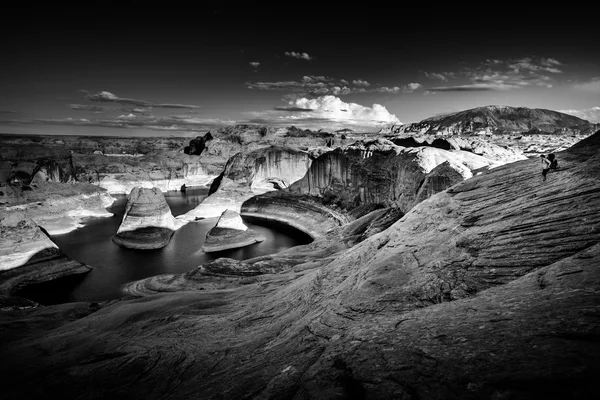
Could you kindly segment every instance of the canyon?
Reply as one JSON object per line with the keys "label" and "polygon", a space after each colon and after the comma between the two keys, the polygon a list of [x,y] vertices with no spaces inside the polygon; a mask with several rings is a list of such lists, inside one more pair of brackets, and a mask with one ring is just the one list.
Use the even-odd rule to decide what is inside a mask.
{"label": "canyon", "polygon": [[[478,108],[449,125],[440,118],[397,129],[392,127],[378,135],[344,136],[298,129],[243,125],[221,128],[194,139],[153,139],[146,148],[124,140],[119,155],[106,155],[117,148],[89,139],[43,138],[48,148],[12,138],[0,152],[2,204],[0,264],[10,266],[0,273],[2,307],[0,326],[3,390],[7,398],[60,396],[94,398],[119,397],[150,398],[349,398],[464,399],[495,398],[538,399],[556,397],[583,399],[598,388],[594,378],[600,371],[600,306],[600,185],[600,133],[594,125],[551,113],[518,111],[521,119],[506,126],[499,122],[510,110],[488,107],[484,110],[495,118],[482,119]],[[224,219],[219,229],[240,229],[239,216],[267,220],[291,226],[309,235],[314,241],[279,252],[244,260],[219,258],[182,274],[158,275],[126,284],[121,300],[41,306],[17,295],[19,287],[60,274],[83,273],[90,267],[67,258],[45,233],[77,227],[84,215],[100,215],[115,193],[127,193],[141,207],[123,219],[124,231],[136,231],[138,216],[145,226],[168,226],[170,231],[204,218]],[[161,191],[211,184],[209,196],[193,210],[175,219],[160,201]],[[561,167],[542,181],[538,153],[555,151]],[[23,142],[35,149],[28,155],[17,152]],[[472,130],[496,127],[483,135]],[[68,216],[69,204],[80,208]],[[227,243],[216,238],[216,249]],[[533,145],[522,146],[527,136]]]}

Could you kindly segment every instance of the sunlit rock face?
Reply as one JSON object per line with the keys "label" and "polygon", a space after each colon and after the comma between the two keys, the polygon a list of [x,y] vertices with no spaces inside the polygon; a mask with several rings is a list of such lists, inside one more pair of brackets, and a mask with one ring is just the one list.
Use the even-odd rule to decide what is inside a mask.
{"label": "sunlit rock face", "polygon": [[[467,179],[474,175],[471,171],[501,165],[501,163],[467,151],[458,150],[452,151],[429,147],[400,147],[384,139],[337,149],[319,156],[312,164],[305,177],[290,186],[289,191],[297,193],[305,193],[322,196],[326,199],[331,196],[341,206],[348,209],[367,203],[378,203],[399,206],[402,212],[407,212],[415,203],[418,196],[434,194],[447,188],[443,183],[450,185],[456,183],[458,178]],[[427,189],[418,193],[427,177],[441,163],[447,163],[447,168],[436,172],[436,185],[432,184],[433,179],[428,181]],[[441,179],[442,173],[449,174],[448,179]]]}
{"label": "sunlit rock face", "polygon": [[266,238],[258,233],[247,227],[243,222],[242,218],[237,212],[230,210],[226,210],[222,214],[217,223],[207,234],[202,249],[205,252],[214,252],[247,246],[256,243],[264,241]]}
{"label": "sunlit rock face", "polygon": [[163,151],[134,157],[130,155],[119,156],[98,154],[86,155],[74,155],[74,162],[77,168],[80,181],[88,182],[99,186],[114,194],[128,194],[134,187],[157,188],[164,192],[178,190],[184,184],[189,187],[194,186],[207,186],[222,170],[218,167],[212,166],[209,161],[202,161],[199,157],[187,155],[177,152],[167,152]]}
{"label": "sunlit rock face", "polygon": [[303,151],[281,146],[272,146],[252,151],[248,153],[238,153],[229,160],[222,174],[213,184],[210,195],[197,207],[186,214],[182,218],[188,220],[199,218],[219,217],[227,208],[238,213],[243,202],[256,195],[275,190],[286,188],[305,175],[312,162],[308,153]]}
{"label": "sunlit rock face", "polygon": [[188,399],[191,393],[200,398],[329,399],[353,398],[405,399],[588,399],[596,391],[600,365],[598,304],[600,300],[600,133],[559,155],[561,169],[550,173],[546,182],[541,181],[538,160],[525,160],[486,171],[422,202],[388,228],[362,239],[372,224],[389,210],[379,208],[305,245],[250,260],[217,259],[183,274],[157,276],[133,283],[129,293],[162,295],[107,303],[100,311],[72,316],[82,308],[74,303],[48,308],[45,312],[25,311],[3,315],[1,357],[4,395],[9,398],[35,398],[44,387],[44,397],[116,398],[126,389],[132,398],[149,398],[166,392],[171,399]]}
{"label": "sunlit rock face", "polygon": [[184,223],[174,218],[162,192],[157,188],[150,189],[146,188],[135,187],[128,196],[127,206],[122,222],[116,234],[112,240],[117,244],[123,247],[138,249],[155,249],[165,247],[169,242],[171,237],[175,231],[181,227]]}
{"label": "sunlit rock face", "polygon": [[27,284],[37,283],[61,277],[66,275],[89,272],[90,268],[67,257],[49,238],[35,222],[24,213],[18,211],[4,212],[0,213],[0,297],[9,295],[15,290]]}

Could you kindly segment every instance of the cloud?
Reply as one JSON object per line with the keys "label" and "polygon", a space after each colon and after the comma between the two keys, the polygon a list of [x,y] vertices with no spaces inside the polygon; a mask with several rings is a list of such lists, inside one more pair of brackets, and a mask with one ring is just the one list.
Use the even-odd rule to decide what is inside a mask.
{"label": "cloud", "polygon": [[74,110],[89,111],[96,113],[102,113],[110,109],[108,109],[104,107],[93,105],[72,104],[70,104],[69,107]]}
{"label": "cloud", "polygon": [[16,112],[15,111],[7,110],[0,110],[0,114],[16,114]]}
{"label": "cloud", "polygon": [[258,68],[260,66],[260,62],[255,61],[253,62],[248,63],[254,68]]}
{"label": "cloud", "polygon": [[504,61],[496,59],[487,59],[475,67],[465,67],[456,72],[437,72],[431,73],[425,72],[426,77],[435,79],[454,84],[430,88],[427,92],[474,91],[503,91],[523,88],[528,86],[553,87],[555,79],[552,75],[564,73],[558,67],[564,65],[559,61],[553,58],[540,58],[526,57],[518,59],[511,59]]}
{"label": "cloud", "polygon": [[600,77],[595,77],[590,80],[586,82],[581,82],[573,84],[573,88],[577,90],[599,94],[600,94]]}
{"label": "cloud", "polygon": [[308,75],[310,76],[303,76],[301,80],[295,81],[261,82],[246,82],[246,88],[269,91],[288,91],[296,94],[296,97],[319,96],[330,95],[339,96],[357,93],[372,93],[376,92],[389,93],[410,93],[422,87],[420,83],[410,83],[402,87],[397,86],[392,88],[375,86],[364,80],[353,80],[351,85],[347,80],[334,78],[325,76]]}
{"label": "cloud", "polygon": [[593,123],[600,123],[600,106],[596,106],[588,109],[578,110],[572,110],[574,109],[566,110],[558,110],[560,112],[572,115],[589,121]]}
{"label": "cloud", "polygon": [[274,107],[274,110],[279,111],[298,112],[312,112],[313,110],[309,108],[304,108],[291,106],[287,107],[288,106],[285,106],[281,107]]}
{"label": "cloud", "polygon": [[422,85],[418,83],[410,83],[402,87],[395,86],[391,88],[387,87],[381,87],[373,89],[374,92],[391,93],[395,94],[398,93],[410,93],[422,87]]}
{"label": "cloud", "polygon": [[383,106],[379,104],[374,104],[370,107],[354,103],[346,103],[336,96],[326,95],[316,98],[298,98],[288,102],[289,106],[283,107],[275,107],[273,111],[253,112],[248,114],[252,117],[249,122],[276,125],[300,125],[310,128],[330,128],[349,127],[360,130],[367,130],[377,128],[389,124],[399,124],[400,122],[396,116],[392,114]]}
{"label": "cloud", "polygon": [[292,57],[298,59],[302,59],[308,61],[309,61],[315,58],[308,55],[310,54],[305,53],[293,52],[285,52],[284,54],[287,56]]}
{"label": "cloud", "polygon": [[233,120],[226,120],[214,118],[200,118],[185,116],[171,116],[165,117],[147,116],[131,114],[125,114],[115,118],[98,119],[92,120],[83,118],[79,119],[75,118],[51,119],[36,118],[24,119],[0,119],[0,123],[26,125],[30,124],[37,125],[89,126],[96,127],[124,129],[143,129],[151,131],[201,132],[218,127],[237,123]]}
{"label": "cloud", "polygon": [[86,99],[98,102],[117,103],[125,105],[130,105],[138,107],[149,107],[172,108],[200,108],[200,106],[192,105],[175,104],[163,103],[156,103],[140,100],[125,98],[121,98],[117,96],[112,93],[105,91],[100,92],[86,95]]}
{"label": "cloud", "polygon": [[559,61],[551,58],[543,58],[536,60],[530,57],[527,57],[519,59],[513,60],[507,65],[517,73],[518,73],[522,70],[531,71],[544,71],[554,73],[562,73],[562,71],[555,66],[562,65]]}
{"label": "cloud", "polygon": [[429,78],[436,79],[446,82],[450,79],[456,78],[456,74],[454,73],[448,72],[432,73],[424,72],[425,76]]}
{"label": "cloud", "polygon": [[352,83],[357,86],[368,87],[372,85],[368,82],[367,81],[358,79],[359,80],[353,80]]}
{"label": "cloud", "polygon": [[483,83],[476,83],[474,84],[461,85],[449,86],[435,87],[427,89],[430,92],[455,92],[478,91],[487,91],[508,90],[516,88],[505,84]]}

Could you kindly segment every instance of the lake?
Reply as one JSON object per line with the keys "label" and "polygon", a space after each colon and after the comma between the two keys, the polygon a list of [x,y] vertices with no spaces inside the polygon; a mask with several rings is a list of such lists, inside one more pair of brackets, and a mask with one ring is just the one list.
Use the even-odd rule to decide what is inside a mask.
{"label": "lake", "polygon": [[[278,252],[293,246],[310,243],[310,237],[301,232],[283,225],[276,225],[266,221],[244,220],[246,225],[266,237],[265,241],[241,248],[215,253],[205,253],[201,250],[206,234],[217,222],[216,218],[191,222],[176,231],[165,248],[154,250],[136,250],[123,248],[113,243],[111,239],[118,229],[123,217],[127,200],[125,195],[115,195],[117,201],[107,209],[115,215],[109,218],[89,218],[84,221],[85,226],[69,233],[50,237],[64,253],[76,260],[94,268],[91,272],[82,276],[71,277],[48,283],[30,286],[19,294],[45,304],[53,304],[71,301],[101,301],[122,297],[121,286],[126,283],[160,274],[183,273],[191,270],[202,264],[220,257],[227,257],[241,260]],[[185,192],[171,192],[164,194],[174,216],[183,214],[197,206],[208,193],[208,189],[189,189]]]}

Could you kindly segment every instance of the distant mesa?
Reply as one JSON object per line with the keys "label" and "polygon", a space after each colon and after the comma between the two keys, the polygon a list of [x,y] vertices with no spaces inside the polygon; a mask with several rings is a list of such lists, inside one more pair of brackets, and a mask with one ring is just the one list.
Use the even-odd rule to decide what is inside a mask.
{"label": "distant mesa", "polygon": [[127,248],[145,250],[162,248],[168,244],[173,233],[185,223],[174,218],[162,192],[157,188],[148,188],[134,187],[129,195],[123,220],[116,234],[112,239],[115,244]]}
{"label": "distant mesa", "polygon": [[249,228],[244,224],[242,218],[236,211],[230,210],[225,210],[220,217],[217,223],[207,234],[202,250],[205,252],[215,252],[243,247],[266,240],[265,237]]}
{"label": "distant mesa", "polygon": [[577,134],[590,135],[598,129],[599,125],[571,115],[547,109],[534,109],[523,107],[517,107],[490,105],[454,113],[441,115],[425,119],[417,123],[402,125],[395,125],[383,128],[379,134],[390,134],[415,133],[429,135],[466,135],[470,134],[481,135],[512,134],[520,133],[527,134]]}

